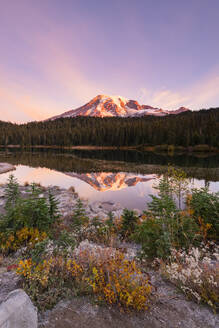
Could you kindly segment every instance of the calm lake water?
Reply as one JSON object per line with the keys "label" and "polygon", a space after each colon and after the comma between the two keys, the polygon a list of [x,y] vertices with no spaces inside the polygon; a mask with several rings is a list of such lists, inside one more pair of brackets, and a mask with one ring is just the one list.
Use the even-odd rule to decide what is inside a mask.
{"label": "calm lake water", "polygon": [[[16,169],[13,173],[21,185],[27,182],[35,182],[40,183],[44,186],[55,185],[65,188],[73,187],[80,197],[92,201],[111,202],[120,203],[122,207],[135,208],[142,210],[146,208],[146,204],[150,199],[150,194],[157,193],[153,186],[157,183],[158,177],[156,171],[149,174],[136,172],[135,165],[143,164],[164,165],[170,164],[184,167],[211,168],[215,168],[219,167],[219,155],[204,157],[206,156],[186,156],[185,155],[170,156],[162,154],[153,154],[144,152],[128,151],[77,151],[51,150],[41,150],[23,151],[15,149],[6,150],[0,150],[0,162],[7,162],[15,165]],[[193,178],[189,179],[192,187],[203,187],[208,183],[210,190],[214,192],[219,191],[219,182]],[[0,174],[0,183],[5,183],[11,172]],[[122,163],[126,163],[125,170],[116,170],[115,163],[120,163],[120,168],[122,167]],[[112,170],[109,168],[112,163]],[[106,164],[108,165],[105,171]]]}

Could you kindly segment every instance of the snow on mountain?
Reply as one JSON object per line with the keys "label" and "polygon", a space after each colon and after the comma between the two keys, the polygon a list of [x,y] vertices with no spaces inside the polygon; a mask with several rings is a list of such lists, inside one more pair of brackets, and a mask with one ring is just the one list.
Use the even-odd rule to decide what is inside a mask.
{"label": "snow on mountain", "polygon": [[185,107],[180,107],[179,109],[171,111],[169,111],[169,114],[178,114],[184,112],[189,111],[189,109]]}
{"label": "snow on mountain", "polygon": [[128,99],[120,96],[98,95],[89,102],[83,106],[63,113],[63,114],[55,116],[48,120],[54,120],[59,118],[70,117],[82,116],[103,117],[139,117],[147,115],[160,116],[165,116],[171,114],[178,114],[183,112],[190,111],[190,109],[183,107],[178,108],[180,109],[174,110],[164,110],[160,108],[155,108],[151,106],[147,105],[140,105],[137,101]]}

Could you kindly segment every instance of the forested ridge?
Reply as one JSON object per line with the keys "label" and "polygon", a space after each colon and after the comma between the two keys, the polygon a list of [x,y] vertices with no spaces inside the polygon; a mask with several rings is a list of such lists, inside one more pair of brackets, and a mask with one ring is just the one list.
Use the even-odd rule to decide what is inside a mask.
{"label": "forested ridge", "polygon": [[128,118],[108,117],[104,118],[86,117],[62,118],[52,121],[36,122],[32,122],[25,124],[16,124],[0,121],[0,145],[6,146],[9,145],[32,146],[40,145],[43,146],[73,146],[82,145],[105,146],[121,146],[158,145],[193,146],[201,144],[206,144],[213,147],[219,147],[219,108],[213,108],[208,110],[201,110],[197,112],[188,112],[177,115],[171,115],[164,117],[147,116],[139,118]]}

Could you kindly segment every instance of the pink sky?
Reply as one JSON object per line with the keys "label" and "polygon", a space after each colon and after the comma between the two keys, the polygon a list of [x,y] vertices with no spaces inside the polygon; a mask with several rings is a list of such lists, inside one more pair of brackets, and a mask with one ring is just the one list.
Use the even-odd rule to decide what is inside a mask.
{"label": "pink sky", "polygon": [[30,0],[8,1],[0,0],[0,42],[1,46],[0,57],[0,119],[21,122],[44,119],[82,105],[98,94],[120,95],[143,103],[168,109],[175,109],[181,106],[186,106],[194,110],[219,106],[219,45],[218,41],[219,1],[187,0],[182,1],[164,0],[141,0],[137,1],[125,0],[113,0],[109,1],[91,0],[80,1],[68,0]]}

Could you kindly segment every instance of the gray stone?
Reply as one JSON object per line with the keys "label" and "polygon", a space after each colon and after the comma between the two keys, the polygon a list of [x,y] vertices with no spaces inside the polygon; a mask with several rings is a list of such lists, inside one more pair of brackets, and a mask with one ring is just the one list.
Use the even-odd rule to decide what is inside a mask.
{"label": "gray stone", "polygon": [[8,294],[6,298],[0,305],[0,328],[37,328],[38,323],[37,316],[37,311],[27,294],[21,289],[17,289]]}
{"label": "gray stone", "polygon": [[40,315],[39,324],[39,328],[108,328],[192,328],[216,328],[219,324],[218,315],[214,315],[209,309],[201,306],[192,302],[189,302],[180,297],[170,289],[171,295],[167,298],[151,305],[151,307],[148,311],[142,312],[131,312],[124,313],[116,307],[110,307],[94,305],[91,299],[87,297],[78,297],[68,301],[62,301],[52,310]]}
{"label": "gray stone", "polygon": [[[61,301],[55,308],[40,315],[39,322],[39,328],[100,328],[188,328],[214,328],[219,327],[219,315],[212,312],[207,306],[203,306],[187,300],[184,295],[180,293],[173,285],[166,282],[162,278],[158,272],[150,271],[149,275],[153,284],[157,289],[157,297],[152,302],[148,311],[123,313],[121,310],[116,307],[94,305],[93,300],[87,297],[80,297],[74,298],[68,301]],[[97,252],[100,250],[97,247]],[[83,242],[85,247],[85,242]]]}
{"label": "gray stone", "polygon": [[121,210],[117,210],[113,212],[114,216],[117,217],[121,217],[121,216],[123,212],[122,208]]}
{"label": "gray stone", "polygon": [[0,174],[3,173],[5,173],[9,171],[17,169],[15,167],[15,166],[12,165],[8,163],[0,163]]}
{"label": "gray stone", "polygon": [[0,266],[0,304],[4,301],[8,294],[14,290],[19,288],[20,276],[18,275],[13,271],[7,272],[7,267]]}

